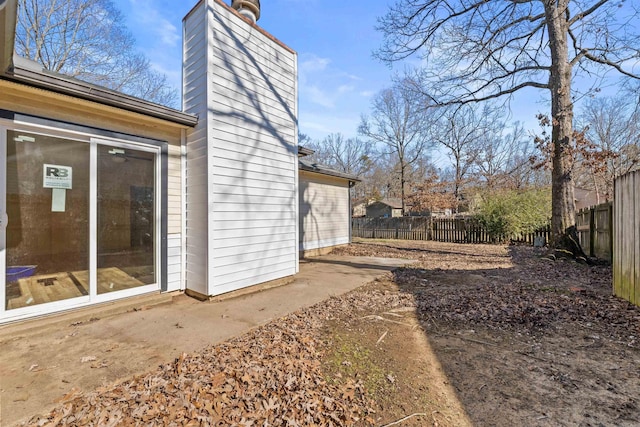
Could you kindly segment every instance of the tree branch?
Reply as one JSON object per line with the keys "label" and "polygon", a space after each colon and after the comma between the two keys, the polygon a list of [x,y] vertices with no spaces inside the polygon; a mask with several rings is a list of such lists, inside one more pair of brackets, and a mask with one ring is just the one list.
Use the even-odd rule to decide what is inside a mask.
{"label": "tree branch", "polygon": [[582,53],[584,57],[592,61],[600,64],[609,66],[615,69],[620,73],[628,77],[635,79],[640,79],[640,76],[624,70],[620,64],[606,59],[607,58],[600,58],[595,56],[587,51],[585,49]]}

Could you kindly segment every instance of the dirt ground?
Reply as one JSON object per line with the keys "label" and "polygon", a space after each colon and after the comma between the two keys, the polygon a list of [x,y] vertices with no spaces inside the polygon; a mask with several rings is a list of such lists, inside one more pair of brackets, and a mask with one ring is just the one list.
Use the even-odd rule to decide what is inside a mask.
{"label": "dirt ground", "polygon": [[354,291],[300,311],[224,343],[185,355],[151,372],[83,394],[66,396],[52,413],[32,418],[28,425],[137,425],[344,426],[515,426],[640,426],[640,309],[611,296],[611,269],[606,266],[589,266],[569,261],[548,261],[531,247],[447,244],[434,242],[368,241],[353,244],[340,250],[339,254],[410,258],[416,261]]}
{"label": "dirt ground", "polygon": [[[640,426],[640,309],[611,296],[611,269],[607,266],[589,266],[571,261],[550,261],[542,257],[544,251],[522,246],[457,245],[431,242],[377,241],[354,244],[341,252],[345,254],[410,257],[419,263],[395,271],[391,277],[356,291],[366,295],[370,290],[381,289],[399,296],[409,296],[415,307],[410,317],[415,314],[422,330],[472,423],[481,426]],[[381,315],[387,324],[392,317]]]}

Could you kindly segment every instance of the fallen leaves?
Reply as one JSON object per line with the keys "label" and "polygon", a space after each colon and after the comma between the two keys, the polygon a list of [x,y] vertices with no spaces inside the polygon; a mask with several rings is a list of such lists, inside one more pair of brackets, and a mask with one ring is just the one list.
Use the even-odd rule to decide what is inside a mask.
{"label": "fallen leaves", "polygon": [[[178,425],[235,426],[337,426],[368,425],[363,419],[372,409],[361,382],[349,381],[343,384],[329,384],[324,380],[320,362],[321,355],[317,335],[320,322],[309,320],[319,314],[300,312],[265,326],[245,335],[194,354],[183,353],[170,364],[162,365],[158,370],[81,395],[73,393],[48,415],[31,419],[27,425],[46,426],[60,425],[103,426],[130,424],[166,426]],[[95,356],[82,357],[82,363],[96,361]]]}
{"label": "fallen leaves", "polygon": [[[609,338],[637,347],[640,334],[640,315],[636,306],[611,295],[611,267],[602,264],[590,266],[567,260],[549,261],[540,257],[545,250],[522,246],[465,245],[434,242],[390,241],[374,241],[353,244],[339,249],[339,253],[347,255],[373,255],[416,259],[416,264],[396,269],[391,279],[405,295],[411,295],[405,309],[414,309],[423,320],[481,324],[490,328],[535,332],[562,327],[563,322],[576,322],[597,330]],[[371,317],[376,320],[390,322],[389,318]]]}

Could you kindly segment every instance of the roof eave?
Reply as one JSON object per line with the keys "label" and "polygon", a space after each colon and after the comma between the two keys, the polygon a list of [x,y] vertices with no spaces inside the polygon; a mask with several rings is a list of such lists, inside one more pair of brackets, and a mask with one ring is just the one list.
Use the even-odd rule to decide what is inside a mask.
{"label": "roof eave", "polygon": [[342,173],[337,171],[318,168],[311,167],[300,162],[299,163],[299,169],[308,172],[340,178],[347,180],[351,182],[361,182],[361,179],[353,175]]}
{"label": "roof eave", "polygon": [[14,65],[13,69],[4,73],[3,78],[31,86],[49,90],[53,92],[68,95],[106,105],[115,107],[161,119],[185,126],[194,127],[198,120],[196,116],[157,104],[84,82],[68,79],[61,75],[37,71]]}
{"label": "roof eave", "polygon": [[14,49],[17,15],[17,0],[6,0],[0,10],[0,78],[59,93],[142,114],[167,121],[187,127],[194,127],[199,119],[195,116],[167,107],[74,79],[61,75],[31,68],[26,68],[20,64],[26,60],[15,56]]}

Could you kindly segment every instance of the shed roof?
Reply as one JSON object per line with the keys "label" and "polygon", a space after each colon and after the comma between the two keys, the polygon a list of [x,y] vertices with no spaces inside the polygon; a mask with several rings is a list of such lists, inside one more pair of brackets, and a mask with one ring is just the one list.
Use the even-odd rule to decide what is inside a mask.
{"label": "shed roof", "polygon": [[361,180],[357,176],[350,174],[345,173],[331,168],[325,165],[315,163],[309,160],[303,158],[299,158],[298,161],[300,170],[317,173],[325,175],[332,176],[345,179],[354,182],[360,182]]}
{"label": "shed roof", "polygon": [[402,209],[402,203],[400,199],[391,198],[387,198],[373,203],[370,206],[377,203],[378,204],[382,204],[390,207],[394,209]]}

